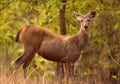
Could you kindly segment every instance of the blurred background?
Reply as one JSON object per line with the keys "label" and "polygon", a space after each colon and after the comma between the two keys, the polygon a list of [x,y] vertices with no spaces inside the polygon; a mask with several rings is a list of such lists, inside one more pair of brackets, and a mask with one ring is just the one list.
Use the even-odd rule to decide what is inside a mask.
{"label": "blurred background", "polygon": [[[74,12],[79,12],[83,14],[87,14],[90,10],[96,10],[97,12],[97,16],[92,23],[91,26],[89,38],[90,45],[86,46],[86,47],[82,52],[82,59],[77,61],[76,66],[75,77],[78,84],[120,84],[120,0],[0,0],[0,84],[16,84],[11,78],[11,74],[13,70],[14,66],[13,65],[14,61],[23,53],[23,47],[21,41],[18,42],[20,43],[15,43],[14,40],[15,36],[19,30],[22,26],[30,24],[33,25],[38,25],[49,30],[50,31],[57,34],[70,35],[75,35],[78,31],[80,26],[80,22],[76,20]],[[55,80],[55,76],[56,64],[57,63],[48,61],[36,55],[29,67],[29,77],[26,84],[41,84],[41,82],[44,84],[55,84],[57,83],[52,80]],[[18,72],[19,72],[18,75],[19,79],[18,80],[19,84],[24,84],[19,82],[23,80],[23,72],[21,67]]]}

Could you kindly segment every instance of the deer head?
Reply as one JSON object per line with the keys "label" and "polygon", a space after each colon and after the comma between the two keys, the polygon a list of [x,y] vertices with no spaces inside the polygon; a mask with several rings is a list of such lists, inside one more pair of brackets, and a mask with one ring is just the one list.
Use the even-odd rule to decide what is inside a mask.
{"label": "deer head", "polygon": [[93,20],[96,16],[96,11],[91,11],[93,12],[89,11],[87,15],[83,15],[80,13],[76,13],[76,17],[78,21],[79,20],[81,23],[81,28],[85,30],[88,30],[89,28],[89,27],[91,20]]}

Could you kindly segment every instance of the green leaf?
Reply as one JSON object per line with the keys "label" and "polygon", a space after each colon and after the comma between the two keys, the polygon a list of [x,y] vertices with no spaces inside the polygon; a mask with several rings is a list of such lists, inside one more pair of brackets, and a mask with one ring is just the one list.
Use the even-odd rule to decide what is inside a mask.
{"label": "green leaf", "polygon": [[112,75],[113,80],[114,79],[118,79],[117,75]]}

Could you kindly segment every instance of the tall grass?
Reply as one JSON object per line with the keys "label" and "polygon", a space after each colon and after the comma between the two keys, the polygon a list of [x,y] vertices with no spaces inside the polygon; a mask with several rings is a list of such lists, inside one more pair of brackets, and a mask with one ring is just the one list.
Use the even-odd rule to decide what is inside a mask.
{"label": "tall grass", "polygon": [[[35,68],[28,70],[28,75],[26,79],[24,79],[23,72],[22,68],[18,69],[18,71],[14,71],[13,69],[7,70],[1,67],[0,70],[0,84],[58,84],[57,81],[56,76],[51,77],[51,76],[40,75],[40,74],[37,70],[37,68]],[[120,84],[120,81],[118,77],[118,80],[115,80],[111,81],[109,77],[110,77],[109,75],[109,71],[104,72],[104,73],[99,69],[94,69],[94,70],[90,72],[84,73],[82,70],[78,69],[79,73],[78,71],[75,75],[75,84]],[[64,82],[63,84],[65,84]],[[72,84],[71,82],[70,84]]]}
{"label": "tall grass", "polygon": [[41,75],[37,76],[36,74],[36,77],[31,77],[30,75],[34,72],[36,71],[34,70],[30,72],[32,73],[29,73],[27,78],[25,80],[23,76],[23,75],[18,72],[20,71],[15,72],[17,71],[10,72],[12,71],[7,71],[7,72],[3,70],[1,70],[0,75],[0,84],[56,84],[56,81],[53,79],[49,78],[45,78],[45,76],[39,76]]}
{"label": "tall grass", "polygon": [[[12,71],[7,71],[1,70],[0,75],[0,84],[57,84],[57,80],[54,79],[56,78],[51,78],[39,75],[39,74],[34,77],[29,76],[34,72],[35,72],[35,70],[31,71],[28,75],[28,76],[25,80],[22,73],[21,75],[19,71],[15,72],[14,71],[10,72]],[[98,75],[93,75],[89,77],[84,78],[82,75],[83,74],[76,76],[75,82],[77,83],[75,84],[112,84],[114,83],[110,83],[110,81],[104,78],[103,79]],[[70,84],[72,84],[71,82]],[[116,82],[115,84],[117,84]]]}

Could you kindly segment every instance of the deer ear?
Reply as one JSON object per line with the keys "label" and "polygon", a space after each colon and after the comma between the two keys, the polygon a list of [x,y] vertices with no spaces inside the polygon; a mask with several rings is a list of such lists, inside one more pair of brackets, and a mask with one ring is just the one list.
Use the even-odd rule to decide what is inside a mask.
{"label": "deer ear", "polygon": [[97,12],[95,11],[93,11],[89,13],[92,18],[95,18],[97,14]]}
{"label": "deer ear", "polygon": [[81,14],[79,13],[75,13],[76,19],[79,20],[80,20]]}

